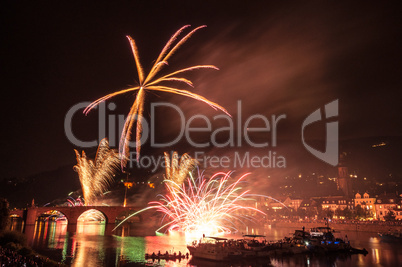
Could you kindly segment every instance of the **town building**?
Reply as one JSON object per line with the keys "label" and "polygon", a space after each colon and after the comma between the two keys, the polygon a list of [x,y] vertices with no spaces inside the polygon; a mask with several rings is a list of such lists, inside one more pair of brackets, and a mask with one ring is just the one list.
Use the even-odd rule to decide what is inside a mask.
{"label": "town building", "polygon": [[376,219],[380,220],[384,220],[384,216],[391,210],[395,211],[396,218],[394,219],[402,219],[401,198],[401,197],[394,193],[383,193],[377,197],[375,204],[376,215]]}
{"label": "town building", "polygon": [[370,218],[377,219],[376,209],[375,205],[376,199],[375,197],[370,197],[370,196],[366,191],[363,195],[363,197],[360,193],[356,193],[354,201],[354,203],[355,209],[358,205],[361,207],[365,210]]}
{"label": "town building", "polygon": [[329,209],[333,211],[337,210],[338,209],[343,210],[347,208],[351,210],[353,210],[354,209],[353,200],[349,198],[342,196],[332,196],[330,197],[326,197],[321,199],[321,205],[322,209]]}

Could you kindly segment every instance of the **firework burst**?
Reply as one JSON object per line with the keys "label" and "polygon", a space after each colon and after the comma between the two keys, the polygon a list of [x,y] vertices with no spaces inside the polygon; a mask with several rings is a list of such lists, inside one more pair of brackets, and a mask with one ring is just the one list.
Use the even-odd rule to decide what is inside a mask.
{"label": "firework burst", "polygon": [[84,204],[83,200],[79,197],[75,199],[69,196],[67,199],[67,202],[65,204],[68,206],[74,207],[79,206],[84,206]]}
{"label": "firework burst", "polygon": [[169,154],[165,152],[164,155],[165,159],[165,163],[166,179],[169,180],[173,181],[175,184],[180,185],[182,184],[184,180],[194,168],[197,164],[197,160],[196,160],[192,158],[186,153],[181,156],[180,160],[177,152],[173,152],[172,158],[170,160]]}
{"label": "firework burst", "polygon": [[144,104],[145,91],[158,91],[171,93],[186,96],[203,102],[215,109],[219,109],[231,116],[223,107],[197,94],[191,92],[166,85],[166,82],[178,82],[192,87],[193,85],[191,81],[181,76],[182,73],[198,69],[219,69],[212,65],[198,65],[189,67],[175,71],[157,78],[156,77],[167,64],[173,54],[198,30],[207,26],[201,26],[194,29],[176,42],[176,40],[183,31],[191,25],[186,25],[181,28],[171,37],[162,50],[148,74],[146,76],[140,61],[138,50],[134,39],[129,36],[127,36],[130,43],[138,74],[139,84],[138,86],[122,90],[106,95],[91,103],[83,112],[88,115],[88,112],[100,103],[114,96],[130,92],[138,91],[134,102],[130,110],[125,122],[122,133],[119,146],[119,150],[121,161],[121,168],[125,167],[128,158],[129,148],[129,143],[131,139],[131,131],[136,119],[136,141],[137,161],[139,158],[141,145],[142,123],[141,124]]}
{"label": "firework burst", "polygon": [[247,202],[254,201],[250,196],[248,190],[243,190],[239,185],[248,174],[242,176],[234,182],[231,182],[230,172],[225,173],[219,172],[207,179],[201,175],[196,179],[190,174],[187,180],[187,187],[185,183],[180,185],[171,180],[165,180],[168,193],[161,197],[160,201],[149,203],[166,216],[170,221],[157,230],[167,227],[168,231],[180,231],[193,236],[198,236],[203,234],[210,235],[217,235],[231,232],[236,229],[234,223],[252,219],[247,214],[248,212],[265,214],[257,209],[247,205]]}
{"label": "firework burst", "polygon": [[248,174],[243,175],[237,180],[231,182],[230,172],[225,173],[221,172],[215,174],[208,179],[200,175],[195,180],[190,172],[187,183],[178,184],[172,179],[165,180],[166,194],[161,196],[160,201],[150,202],[148,207],[132,214],[115,227],[117,228],[132,216],[134,216],[146,210],[155,209],[164,214],[164,220],[169,221],[157,230],[157,232],[165,228],[168,232],[175,231],[182,232],[191,238],[197,238],[203,235],[219,235],[232,232],[236,230],[236,223],[244,223],[245,220],[253,220],[250,214],[255,213],[265,214],[263,212],[247,204],[251,202],[254,204],[255,200],[251,198],[248,190],[243,190],[240,185]]}
{"label": "firework burst", "polygon": [[101,140],[96,155],[95,160],[92,160],[87,157],[84,151],[82,151],[82,155],[76,150],[75,150],[77,161],[77,165],[74,166],[74,170],[78,172],[81,185],[86,206],[93,205],[96,197],[107,190],[113,180],[113,175],[118,168],[120,160],[118,152],[115,150],[110,148],[106,138]]}

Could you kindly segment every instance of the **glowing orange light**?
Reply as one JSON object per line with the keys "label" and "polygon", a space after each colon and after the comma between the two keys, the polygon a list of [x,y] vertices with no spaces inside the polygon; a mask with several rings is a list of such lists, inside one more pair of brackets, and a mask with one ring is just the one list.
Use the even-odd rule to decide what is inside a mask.
{"label": "glowing orange light", "polygon": [[131,182],[124,182],[124,186],[129,189],[132,187],[133,187],[133,183]]}

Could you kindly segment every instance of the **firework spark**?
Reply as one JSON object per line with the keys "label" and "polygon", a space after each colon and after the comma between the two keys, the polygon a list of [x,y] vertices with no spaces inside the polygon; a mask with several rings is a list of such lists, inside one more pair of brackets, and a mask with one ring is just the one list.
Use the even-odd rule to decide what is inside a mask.
{"label": "firework spark", "polygon": [[182,184],[184,180],[197,164],[197,160],[196,160],[192,158],[186,153],[181,156],[180,161],[178,156],[178,152],[173,152],[172,159],[170,159],[169,154],[165,152],[164,155],[165,159],[166,179],[172,181],[178,185]]}
{"label": "firework spark", "polygon": [[[243,190],[239,185],[248,174],[242,176],[234,182],[231,182],[230,172],[225,173],[220,172],[207,179],[201,175],[195,180],[191,174],[187,179],[187,183],[178,184],[173,180],[165,180],[165,185],[167,190],[166,194],[161,196],[161,201],[150,202],[148,207],[131,215],[131,217],[143,211],[151,209],[155,209],[163,213],[168,222],[158,229],[157,232],[163,229],[182,232],[191,237],[199,237],[203,235],[218,235],[228,233],[236,230],[235,223],[245,220],[252,220],[252,217],[248,216],[248,212],[265,214],[256,208],[246,205],[246,203],[255,200],[251,198],[248,190]],[[115,229],[127,220],[130,216],[121,222]]]}
{"label": "firework spark", "polygon": [[113,175],[118,168],[119,162],[120,162],[117,150],[110,149],[107,139],[106,138],[101,140],[94,161],[88,158],[83,150],[82,155],[76,150],[75,151],[77,159],[77,165],[74,166],[74,170],[78,172],[81,185],[86,206],[93,205],[96,197],[106,191],[112,182],[113,180]]}
{"label": "firework spark", "polygon": [[149,203],[159,211],[163,213],[169,218],[169,222],[162,226],[159,230],[168,227],[168,231],[179,231],[195,236],[204,234],[209,235],[217,235],[230,232],[235,229],[235,222],[251,218],[246,215],[242,215],[242,213],[253,212],[264,213],[255,208],[243,204],[254,199],[249,198],[249,190],[243,190],[239,185],[248,174],[243,175],[239,179],[231,183],[230,171],[226,173],[220,172],[215,174],[209,180],[200,175],[197,180],[190,174],[187,187],[185,184],[179,185],[170,180],[166,180],[166,187],[169,192],[158,201]]}
{"label": "firework spark", "polygon": [[140,62],[138,50],[134,39],[129,36],[127,36],[130,43],[138,74],[139,82],[138,86],[126,89],[109,94],[91,103],[83,112],[88,115],[88,112],[100,103],[114,96],[130,92],[138,91],[134,102],[130,110],[125,122],[122,133],[119,146],[119,152],[121,160],[121,167],[124,168],[127,162],[129,150],[129,143],[131,139],[131,132],[135,119],[137,119],[136,128],[136,142],[137,160],[139,159],[141,144],[140,140],[142,132],[142,118],[144,103],[145,91],[158,91],[171,93],[186,96],[203,102],[215,109],[219,109],[231,116],[223,107],[199,95],[186,90],[180,89],[163,84],[167,82],[175,82],[187,84],[192,87],[193,85],[191,81],[179,76],[186,72],[198,69],[219,69],[212,65],[198,65],[189,67],[173,72],[155,79],[164,66],[168,65],[168,61],[175,52],[198,30],[207,26],[201,26],[194,29],[187,34],[177,42],[175,41],[183,31],[191,25],[186,25],[181,28],[171,37],[162,50],[148,74],[145,75],[144,70]]}
{"label": "firework spark", "polygon": [[84,206],[84,204],[83,200],[79,197],[76,199],[75,199],[70,196],[67,198],[67,202],[65,204],[68,206],[76,207],[77,206]]}

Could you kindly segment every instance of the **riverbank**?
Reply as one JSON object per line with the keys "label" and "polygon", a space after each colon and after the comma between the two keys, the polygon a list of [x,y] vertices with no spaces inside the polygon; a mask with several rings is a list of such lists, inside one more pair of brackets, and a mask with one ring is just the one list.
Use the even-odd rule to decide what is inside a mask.
{"label": "riverbank", "polygon": [[[371,232],[376,233],[380,232],[397,231],[402,231],[402,226],[400,225],[383,224],[379,223],[373,223],[369,222],[369,223],[363,222],[365,223],[330,223],[329,226],[334,229],[340,231],[348,231],[367,232]],[[271,227],[282,228],[287,228],[302,229],[303,226],[307,230],[314,227],[325,226],[325,224],[321,222],[274,222],[270,223]]]}
{"label": "riverbank", "polygon": [[0,234],[0,266],[47,266],[51,267],[56,266],[65,266],[61,264],[37,253],[30,247],[27,244],[26,238],[24,234],[19,232],[13,231],[2,231]]}

